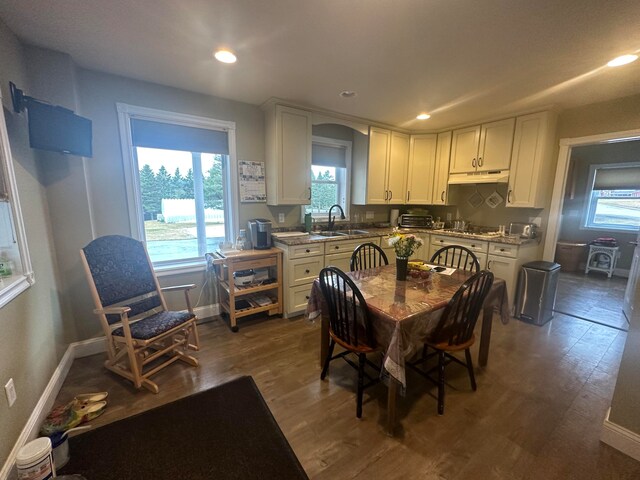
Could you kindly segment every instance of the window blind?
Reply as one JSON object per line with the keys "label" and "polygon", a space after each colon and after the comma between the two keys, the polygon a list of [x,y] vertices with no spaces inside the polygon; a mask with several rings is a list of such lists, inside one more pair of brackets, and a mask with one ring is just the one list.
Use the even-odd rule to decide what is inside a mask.
{"label": "window blind", "polygon": [[593,190],[633,190],[640,189],[640,166],[635,166],[631,167],[615,167],[609,168],[603,167],[597,168],[595,176]]}
{"label": "window blind", "polygon": [[226,131],[198,128],[131,118],[132,141],[134,146],[172,150],[206,153],[229,154],[228,137]]}
{"label": "window blind", "polygon": [[327,145],[315,143],[312,144],[312,165],[342,168],[346,168],[346,162],[345,158],[346,154],[346,150],[344,147]]}

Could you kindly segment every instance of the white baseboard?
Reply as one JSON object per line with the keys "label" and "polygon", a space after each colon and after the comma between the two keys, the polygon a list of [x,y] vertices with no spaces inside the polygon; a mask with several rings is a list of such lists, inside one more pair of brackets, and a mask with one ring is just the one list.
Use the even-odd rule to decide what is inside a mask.
{"label": "white baseboard", "polygon": [[640,461],[640,435],[616,424],[609,420],[610,411],[610,407],[603,424],[600,440],[634,459]]}
{"label": "white baseboard", "polygon": [[[38,436],[39,428],[48,413],[53,407],[56,398],[72,365],[74,359],[101,353],[106,351],[106,337],[102,336],[77,342],[71,343],[53,373],[50,379],[13,448],[4,464],[0,470],[0,480],[14,479],[17,475],[15,468],[15,460],[18,452],[21,447]],[[219,304],[199,307],[193,310],[200,319],[218,315],[220,310]]]}
{"label": "white baseboard", "polygon": [[21,447],[38,436],[39,427],[46,416],[51,409],[75,358],[75,344],[70,344],[52,375],[50,380],[44,390],[33,411],[14,446],[0,472],[0,479],[14,479],[17,475],[15,468],[15,461],[17,454]]}

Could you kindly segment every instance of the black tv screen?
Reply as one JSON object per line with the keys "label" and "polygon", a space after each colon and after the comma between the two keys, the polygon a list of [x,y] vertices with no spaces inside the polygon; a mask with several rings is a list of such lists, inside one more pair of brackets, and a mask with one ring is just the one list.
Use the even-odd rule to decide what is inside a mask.
{"label": "black tv screen", "polygon": [[65,108],[51,105],[30,99],[27,105],[28,115],[30,146],[33,148],[87,157],[92,157],[92,121],[77,115]]}

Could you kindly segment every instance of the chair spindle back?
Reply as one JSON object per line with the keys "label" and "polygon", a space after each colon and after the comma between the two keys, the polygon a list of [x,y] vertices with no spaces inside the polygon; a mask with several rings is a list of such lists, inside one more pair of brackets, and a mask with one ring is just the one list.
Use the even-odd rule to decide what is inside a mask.
{"label": "chair spindle back", "polygon": [[388,259],[384,251],[376,244],[369,242],[359,245],[354,251],[350,260],[350,271],[362,270],[374,268],[384,265],[388,265]]}

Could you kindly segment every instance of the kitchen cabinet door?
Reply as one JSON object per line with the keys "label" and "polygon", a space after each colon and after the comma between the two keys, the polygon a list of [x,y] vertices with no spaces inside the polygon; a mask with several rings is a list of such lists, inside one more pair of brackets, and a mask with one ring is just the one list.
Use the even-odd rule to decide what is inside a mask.
{"label": "kitchen cabinet door", "polygon": [[476,172],[478,149],[480,138],[481,127],[479,126],[470,127],[453,131],[451,152],[450,173],[461,173]]}
{"label": "kitchen cabinet door", "polygon": [[311,195],[311,148],[312,126],[311,112],[301,110],[280,105],[276,105],[273,109],[266,112],[266,166],[267,188],[267,204],[272,205],[302,205],[310,203]]}
{"label": "kitchen cabinet door", "polygon": [[387,189],[387,165],[391,150],[391,131],[374,127],[371,127],[369,137],[369,154],[367,170],[367,204],[386,204],[388,196]]}
{"label": "kitchen cabinet door", "polygon": [[511,162],[511,157],[514,133],[515,118],[512,118],[504,120],[482,125],[480,139],[479,152],[476,164],[476,171],[508,170]]}
{"label": "kitchen cabinet door", "polygon": [[518,270],[518,260],[514,258],[505,257],[493,255],[488,255],[487,269],[493,273],[495,277],[505,280],[507,288],[508,298],[512,304],[515,292]]}
{"label": "kitchen cabinet door", "polygon": [[437,134],[437,139],[434,183],[432,192],[432,198],[431,202],[426,202],[436,205],[448,205],[448,188],[449,166],[451,147],[452,132],[445,132]]}
{"label": "kitchen cabinet door", "polygon": [[[412,135],[410,141],[410,148],[407,181],[405,204],[416,204],[423,205],[432,203],[435,173],[436,167],[437,135],[433,134],[427,135]],[[448,175],[448,155],[447,157],[447,177]]]}
{"label": "kitchen cabinet door", "polygon": [[409,158],[409,153],[410,139],[409,135],[396,132],[391,132],[391,146],[387,170],[387,192],[388,190],[387,202],[391,204],[404,204],[406,196],[407,169]]}
{"label": "kitchen cabinet door", "polygon": [[506,203],[506,207],[539,208],[544,208],[551,193],[553,170],[552,143],[555,136],[553,131],[555,126],[554,117],[550,112],[542,112],[517,118],[516,123],[508,192]]}

